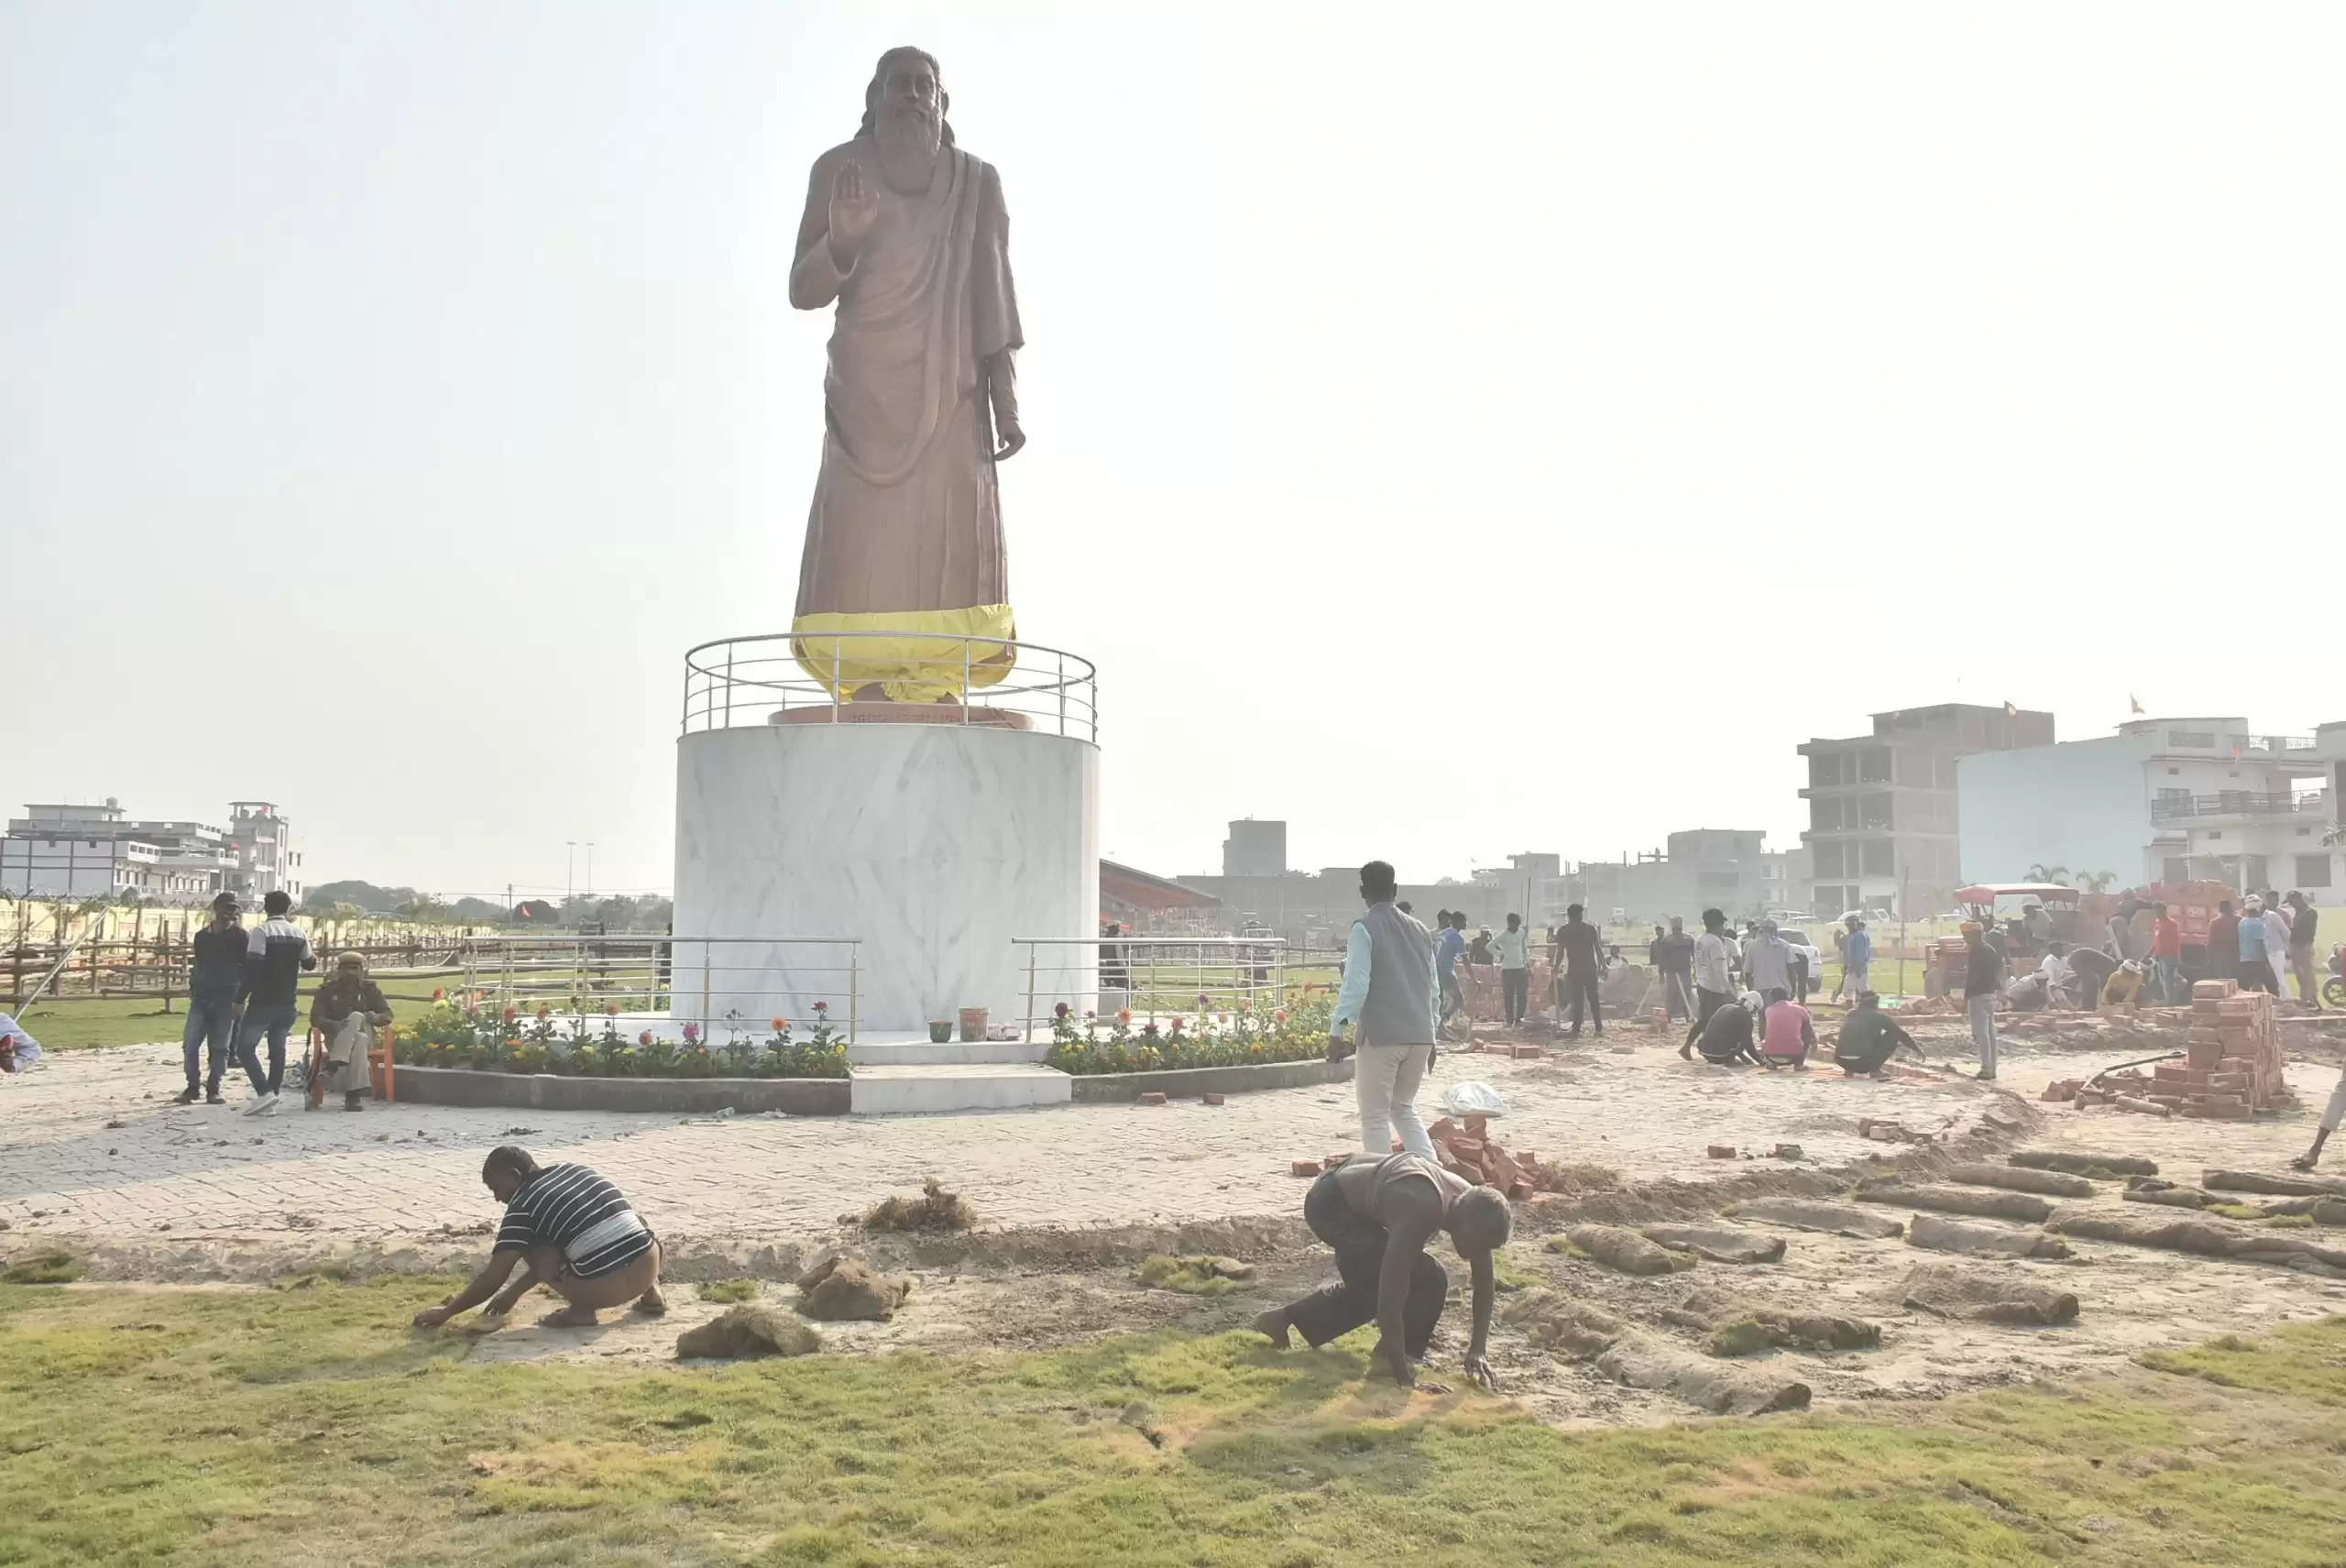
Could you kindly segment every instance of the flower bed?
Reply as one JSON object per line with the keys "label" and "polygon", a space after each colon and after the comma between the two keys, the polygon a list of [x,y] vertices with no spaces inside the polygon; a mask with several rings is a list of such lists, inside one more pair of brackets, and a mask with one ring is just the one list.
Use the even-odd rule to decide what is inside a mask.
{"label": "flower bed", "polygon": [[615,1008],[606,1010],[597,1032],[590,1016],[576,1009],[564,1017],[543,1006],[529,1019],[510,1006],[499,1015],[439,1000],[418,1022],[394,1032],[395,1059],[400,1066],[575,1077],[665,1079],[847,1079],[850,1075],[846,1041],[832,1029],[821,1003],[811,1035],[795,1038],[789,1019],[774,1018],[770,1034],[758,1036],[728,1024],[722,1045],[703,1040],[697,1025],[685,1024],[675,1040],[645,1028],[630,1040],[618,1028]]}
{"label": "flower bed", "polygon": [[1151,1021],[1136,1027],[1128,1009],[1104,1021],[1088,1013],[1078,1017],[1064,1003],[1056,1010],[1053,1044],[1044,1064],[1076,1077],[1298,1062],[1325,1056],[1333,998],[1307,992],[1297,1004],[1275,1009],[1245,1004],[1229,1012],[1202,1012],[1195,1021],[1176,1015],[1162,1025]]}

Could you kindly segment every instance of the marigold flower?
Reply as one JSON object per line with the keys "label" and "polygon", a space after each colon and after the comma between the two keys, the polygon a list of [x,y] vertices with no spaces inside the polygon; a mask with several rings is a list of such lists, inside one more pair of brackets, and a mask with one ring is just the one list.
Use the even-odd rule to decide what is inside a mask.
{"label": "marigold flower", "polygon": [[1288,1020],[1288,1014],[1285,1009],[1278,1009],[1274,1011],[1273,1016],[1275,1023],[1285,1024]]}
{"label": "marigold flower", "polygon": [[1129,1026],[1133,1020],[1133,1014],[1129,1008],[1119,1009],[1115,1016],[1116,1020],[1119,1025]]}
{"label": "marigold flower", "polygon": [[788,1027],[788,1020],[781,1016],[774,1016],[770,1020],[773,1030],[779,1035]]}
{"label": "marigold flower", "polygon": [[447,992],[445,987],[435,987],[432,994],[432,1001],[436,1003],[445,1000]]}
{"label": "marigold flower", "polygon": [[653,1036],[652,1031],[647,1028],[640,1033],[638,1039],[638,1045],[648,1047],[653,1044]]}
{"label": "marigold flower", "polygon": [[619,1011],[616,1003],[607,1003],[604,1012],[607,1017],[616,1017]]}

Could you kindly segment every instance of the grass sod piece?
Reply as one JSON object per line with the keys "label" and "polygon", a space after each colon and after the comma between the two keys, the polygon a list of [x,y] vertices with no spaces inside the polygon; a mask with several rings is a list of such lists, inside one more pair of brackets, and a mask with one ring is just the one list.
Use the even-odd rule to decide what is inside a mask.
{"label": "grass sod piece", "polygon": [[1749,1227],[1722,1224],[1651,1223],[1640,1227],[1640,1234],[1650,1240],[1673,1250],[1691,1253],[1705,1261],[1734,1265],[1776,1263],[1786,1255],[1786,1240]]}
{"label": "grass sod piece", "polygon": [[1223,1256],[1152,1255],[1144,1260],[1136,1274],[1136,1282],[1145,1288],[1165,1289],[1199,1296],[1214,1297],[1230,1294],[1255,1277],[1255,1266]]}
{"label": "grass sod piece", "polygon": [[1942,1316],[2015,1326],[2059,1325],[2074,1321],[2080,1309],[2077,1295],[2040,1284],[2018,1272],[2015,1266],[1967,1266],[1933,1262],[1915,1266],[1902,1282],[1905,1300]]}
{"label": "grass sod piece", "polygon": [[[1032,1568],[1327,1567],[1358,1559],[1364,1540],[1416,1561],[1533,1563],[1583,1555],[1631,1568],[1698,1562],[1746,1568],[1800,1561],[1942,1567],[2060,1559],[2303,1562],[2346,1513],[2346,1472],[2335,1453],[2337,1408],[2346,1404],[2346,1318],[2287,1328],[2248,1349],[2161,1353],[2177,1365],[1899,1406],[1652,1428],[1557,1431],[1482,1396],[1412,1397],[1363,1376],[1372,1328],[1315,1353],[1277,1354],[1249,1333],[1124,1335],[1046,1354],[786,1358],[720,1366],[472,1360],[479,1343],[406,1326],[459,1280],[403,1277],[280,1292],[0,1288],[0,1442],[18,1505],[0,1510],[0,1560],[126,1564],[347,1561],[631,1565],[681,1562],[1008,1563]],[[1145,1402],[1161,1450],[1118,1412]]]}
{"label": "grass sod piece", "polygon": [[866,1212],[861,1223],[868,1229],[904,1232],[940,1232],[967,1230],[980,1223],[976,1212],[959,1195],[944,1190],[938,1178],[925,1178],[921,1198],[890,1196]]}
{"label": "grass sod piece", "polygon": [[700,1299],[724,1303],[743,1303],[755,1300],[762,1291],[761,1282],[753,1277],[739,1277],[718,1281],[704,1282],[696,1287]]}
{"label": "grass sod piece", "polygon": [[1967,1224],[1935,1214],[1917,1213],[1910,1224],[1907,1238],[1910,1246],[1950,1253],[2059,1260],[2072,1256],[2072,1249],[2059,1237],[2047,1235],[2039,1231],[2010,1231],[1985,1225]]}
{"label": "grass sod piece", "polygon": [[2086,1177],[2110,1179],[2121,1176],[2158,1176],[2159,1168],[2155,1162],[2141,1157],[2056,1150],[2021,1150],[2006,1157],[2009,1167],[2049,1170]]}
{"label": "grass sod piece", "polygon": [[675,1354],[678,1358],[748,1359],[809,1354],[821,1348],[821,1335],[787,1313],[764,1306],[735,1305],[718,1317],[685,1332],[676,1342]]}
{"label": "grass sod piece", "polygon": [[2093,1182],[2080,1176],[1980,1163],[1958,1164],[1946,1172],[1946,1179],[1955,1183],[2018,1191],[2049,1197],[2092,1198],[2099,1190]]}
{"label": "grass sod piece", "polygon": [[1568,1226],[1562,1237],[1551,1238],[1546,1246],[1551,1251],[1569,1251],[1624,1273],[1649,1277],[1698,1267],[1698,1259],[1689,1253],[1673,1251],[1624,1227],[1598,1224],[1578,1224]]}
{"label": "grass sod piece", "polygon": [[1852,1195],[1862,1201],[2034,1223],[2042,1223],[2053,1214],[2053,1205],[2032,1194],[1935,1184],[1909,1184],[1892,1180],[1861,1185]]}
{"label": "grass sod piece", "polygon": [[2046,1226],[2056,1234],[2217,1257],[2346,1271],[2346,1251],[2291,1234],[2280,1234],[2261,1226],[2254,1229],[2198,1218],[2091,1214],[2080,1212],[2062,1215]]}
{"label": "grass sod piece", "polygon": [[82,1262],[66,1251],[53,1250],[17,1258],[0,1273],[0,1283],[18,1285],[65,1284],[79,1278],[85,1270]]}
{"label": "grass sod piece", "polygon": [[2211,1168],[2204,1169],[2201,1185],[2206,1189],[2287,1197],[2308,1197],[2320,1196],[2346,1198],[2346,1179],[2304,1176],[2278,1176],[2259,1172],[2248,1172]]}
{"label": "grass sod piece", "polygon": [[1739,1220],[1757,1221],[1797,1229],[1839,1234],[1862,1239],[1888,1239],[1902,1235],[1906,1223],[1890,1215],[1844,1204],[1792,1198],[1763,1198],[1744,1201],[1727,1211]]}

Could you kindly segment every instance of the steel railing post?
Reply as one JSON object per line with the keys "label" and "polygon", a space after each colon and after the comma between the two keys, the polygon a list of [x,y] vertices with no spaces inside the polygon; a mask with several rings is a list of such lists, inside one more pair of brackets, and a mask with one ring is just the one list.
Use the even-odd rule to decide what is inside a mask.
{"label": "steel railing post", "polygon": [[1030,940],[1025,944],[1027,948],[1027,994],[1025,1025],[1021,1035],[1022,1041],[1031,1043],[1036,1017],[1036,943]]}
{"label": "steel railing post", "polygon": [[713,944],[705,939],[703,945],[702,986],[700,1014],[699,1019],[704,1044],[707,1043],[711,1022],[711,970]]}
{"label": "steel railing post", "polygon": [[850,942],[849,971],[849,1025],[848,1038],[850,1045],[856,1042],[860,1013],[860,946]]}

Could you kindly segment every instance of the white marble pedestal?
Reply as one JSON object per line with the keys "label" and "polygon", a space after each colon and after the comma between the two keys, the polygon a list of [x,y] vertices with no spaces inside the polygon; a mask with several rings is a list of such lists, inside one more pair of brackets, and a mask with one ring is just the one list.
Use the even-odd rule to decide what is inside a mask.
{"label": "white marble pedestal", "polygon": [[[1018,1023],[1027,1004],[1025,955],[1014,938],[1088,936],[1098,931],[1098,749],[1087,740],[1032,730],[973,725],[812,722],[699,730],[679,738],[674,902],[676,1016],[703,1015],[697,988],[704,948],[714,955],[710,1016],[807,1015],[777,999],[828,989],[810,971],[841,963],[844,948],[729,948],[693,942],[695,936],[856,938],[859,1031],[912,1032],[971,1004],[989,1008],[995,1025]],[[1058,948],[1058,962],[1090,964],[1097,954],[1088,948]],[[1059,994],[1093,989],[1088,974],[1046,985]]]}

